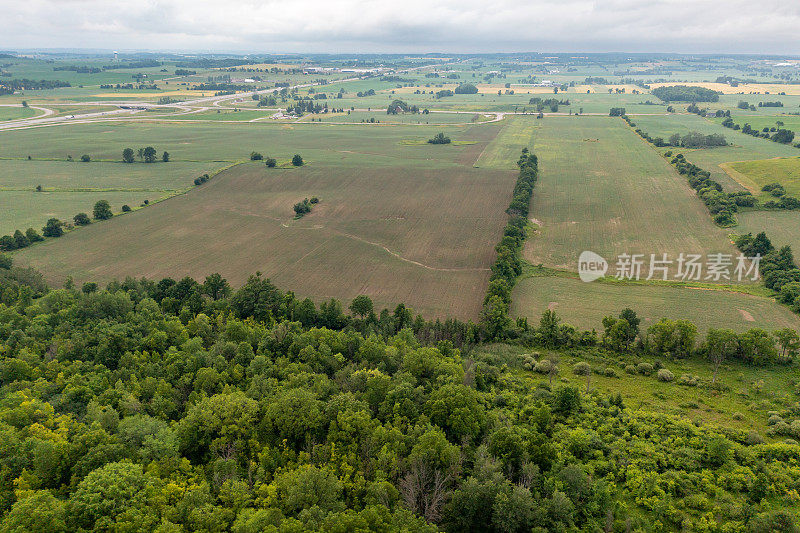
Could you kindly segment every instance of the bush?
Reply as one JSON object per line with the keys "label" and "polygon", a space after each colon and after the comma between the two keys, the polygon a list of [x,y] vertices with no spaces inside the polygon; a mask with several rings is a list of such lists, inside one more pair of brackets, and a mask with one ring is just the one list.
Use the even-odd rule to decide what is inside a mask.
{"label": "bush", "polygon": [[618,377],[617,372],[611,367],[606,367],[603,372],[603,373],[606,377],[610,377],[614,378]]}
{"label": "bush", "polygon": [[428,140],[428,143],[437,145],[442,144],[447,144],[451,143],[451,139],[445,136],[443,132],[440,132],[432,138]]}
{"label": "bush", "polygon": [[640,374],[649,376],[653,373],[654,369],[653,365],[649,363],[643,362],[636,365],[636,372]]}
{"label": "bush", "polygon": [[265,161],[265,165],[270,168],[272,168],[276,167],[277,163],[276,159],[271,157],[267,157]]}
{"label": "bush", "polygon": [[4,254],[0,253],[0,269],[6,270],[10,270],[13,264],[13,261],[11,257]]}
{"label": "bush", "polygon": [[663,368],[657,371],[657,380],[665,382],[671,382],[674,378],[674,374],[670,371]]}
{"label": "bush", "polygon": [[636,367],[633,365],[626,365],[624,369],[626,373],[631,374],[635,374],[636,372]]}
{"label": "bush", "polygon": [[541,360],[534,366],[534,371],[541,374],[548,374],[551,370],[553,366],[551,360]]}
{"label": "bush", "polygon": [[87,225],[91,223],[91,221],[89,217],[86,213],[77,213],[73,218],[75,225],[79,226],[83,226]]}
{"label": "bush", "polygon": [[692,376],[687,374],[682,374],[678,381],[678,384],[686,386],[690,386],[694,387],[698,385],[700,379],[696,376]]}
{"label": "bush", "polygon": [[262,154],[261,154],[257,152],[251,152],[250,156],[250,160],[255,161],[262,160],[263,158]]}
{"label": "bush", "polygon": [[88,155],[85,154],[81,156],[80,160],[83,162],[89,162],[91,161],[91,157]]}
{"label": "bush", "polygon": [[767,422],[768,426],[773,426],[783,422],[783,418],[776,414],[772,414],[769,418]]}
{"label": "bush", "polygon": [[128,205],[126,204],[122,206],[122,212],[129,212],[131,211],[131,207]]}
{"label": "bush", "polygon": [[295,154],[292,159],[292,165],[297,167],[305,165],[303,159],[299,154]]}
{"label": "bush", "polygon": [[577,363],[573,367],[573,374],[580,376],[584,376],[589,375],[591,371],[591,366],[586,362],[582,361]]}

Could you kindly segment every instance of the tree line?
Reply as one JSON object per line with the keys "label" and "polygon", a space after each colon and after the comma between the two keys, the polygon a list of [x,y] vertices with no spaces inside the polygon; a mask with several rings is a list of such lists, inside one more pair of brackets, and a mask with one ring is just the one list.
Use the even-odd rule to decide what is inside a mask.
{"label": "tree line", "polygon": [[481,320],[487,339],[503,339],[507,337],[512,326],[512,321],[510,317],[511,293],[522,270],[521,251],[528,232],[528,214],[534,187],[538,178],[538,158],[525,147],[517,162],[519,173],[514,189],[511,202],[506,212],[509,217],[500,242],[495,246],[496,258],[491,268],[492,272],[483,305]]}
{"label": "tree line", "polygon": [[[151,146],[146,147],[140,148],[135,151],[129,147],[124,149],[122,153],[122,161],[129,164],[134,163],[137,156],[140,161],[147,163],[157,162],[158,156],[157,150]],[[170,154],[166,151],[164,151],[161,156],[162,162],[170,162]]]}

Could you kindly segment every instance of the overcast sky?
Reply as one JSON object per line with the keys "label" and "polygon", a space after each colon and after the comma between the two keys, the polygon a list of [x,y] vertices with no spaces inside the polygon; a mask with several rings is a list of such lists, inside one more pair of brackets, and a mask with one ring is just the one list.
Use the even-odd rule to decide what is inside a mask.
{"label": "overcast sky", "polygon": [[0,0],[0,48],[75,48],[271,52],[396,52],[591,51],[800,54],[800,1],[796,0],[465,0],[278,0]]}

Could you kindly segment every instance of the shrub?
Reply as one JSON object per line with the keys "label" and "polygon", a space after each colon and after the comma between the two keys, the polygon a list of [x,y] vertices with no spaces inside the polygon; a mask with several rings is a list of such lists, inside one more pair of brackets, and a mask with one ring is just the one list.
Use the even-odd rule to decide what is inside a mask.
{"label": "shrub", "polygon": [[122,206],[122,212],[129,212],[131,211],[131,207],[128,205],[126,204]]}
{"label": "shrub", "polygon": [[671,382],[674,378],[674,374],[670,371],[663,368],[657,371],[657,380],[665,382]]}
{"label": "shrub", "polygon": [[654,369],[652,364],[643,362],[636,365],[636,372],[642,375],[650,375],[653,373]]}
{"label": "shrub", "polygon": [[626,365],[625,368],[625,372],[629,374],[635,374],[636,372],[636,367],[633,365]]}
{"label": "shrub", "polygon": [[262,160],[263,158],[262,154],[261,154],[257,152],[251,152],[250,156],[250,160],[255,161]]}
{"label": "shrub", "polygon": [[79,226],[83,226],[87,225],[91,223],[91,221],[89,217],[86,213],[77,213],[73,218],[75,225]]}
{"label": "shrub", "polygon": [[755,445],[764,443],[764,439],[757,431],[753,430],[746,435],[745,442],[748,445]]}
{"label": "shrub", "polygon": [[267,157],[265,161],[265,165],[270,168],[272,168],[276,167],[277,163],[276,159],[271,157]]}
{"label": "shrub", "polygon": [[686,386],[697,386],[699,382],[699,378],[697,376],[693,376],[686,374],[682,374],[678,381],[678,384]]}
{"label": "shrub", "polygon": [[618,377],[616,371],[611,367],[606,367],[603,372],[606,377],[610,377],[614,378]]}
{"label": "shrub", "polygon": [[88,155],[85,154],[81,156],[80,160],[83,162],[89,162],[91,161],[91,157]]}
{"label": "shrub", "polygon": [[545,374],[550,372],[553,365],[550,360],[542,360],[535,364],[534,371],[538,373]]}
{"label": "shrub", "polygon": [[304,162],[302,157],[299,154],[295,154],[292,159],[292,165],[297,167],[302,166],[303,166]]}
{"label": "shrub", "polygon": [[573,374],[581,376],[585,376],[590,374],[591,370],[590,365],[586,362],[582,361],[577,363],[573,367]]}
{"label": "shrub", "polygon": [[785,421],[783,421],[782,417],[776,414],[771,414],[768,419],[767,423],[769,426],[773,426]]}
{"label": "shrub", "polygon": [[451,139],[449,137],[445,136],[443,132],[440,132],[426,142],[430,144],[438,145],[441,144],[447,144],[451,143]]}

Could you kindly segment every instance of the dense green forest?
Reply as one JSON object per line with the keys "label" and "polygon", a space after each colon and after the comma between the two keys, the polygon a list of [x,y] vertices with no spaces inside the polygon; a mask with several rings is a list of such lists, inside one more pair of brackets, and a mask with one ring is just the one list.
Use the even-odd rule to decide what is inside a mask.
{"label": "dense green forest", "polygon": [[[376,315],[367,297],[354,299],[348,317],[336,300],[318,306],[283,292],[257,274],[235,292],[216,274],[199,283],[191,279],[153,281],[128,279],[101,290],[94,284],[48,291],[35,270],[0,268],[0,448],[0,528],[5,531],[521,531],[794,531],[800,487],[800,446],[737,430],[725,429],[628,407],[619,393],[608,395],[558,379],[534,383],[530,370],[555,361],[474,349],[473,325],[425,322],[403,306]],[[547,311],[538,327],[525,327],[520,341],[530,345],[563,345],[573,356],[608,350],[572,332]],[[604,323],[622,358],[634,348],[629,343],[636,314],[627,312]],[[590,373],[588,363],[574,367],[576,376]]]}

